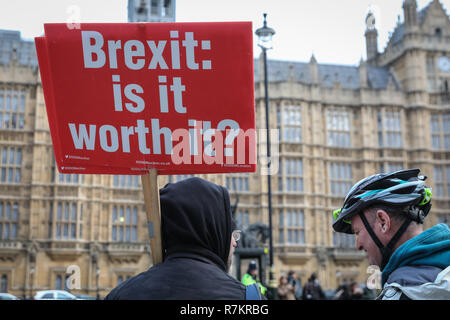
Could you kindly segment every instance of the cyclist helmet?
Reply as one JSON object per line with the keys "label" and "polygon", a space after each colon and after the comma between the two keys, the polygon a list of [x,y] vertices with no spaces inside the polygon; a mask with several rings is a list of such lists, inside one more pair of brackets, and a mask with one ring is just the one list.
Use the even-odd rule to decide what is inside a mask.
{"label": "cyclist helmet", "polygon": [[355,184],[350,190],[344,201],[343,207],[333,212],[334,221],[333,228],[336,232],[348,233],[352,235],[351,218],[360,213],[365,209],[370,207],[376,204],[380,204],[401,209],[404,214],[411,220],[422,224],[431,207],[431,188],[427,188],[424,183],[426,176],[419,176],[420,169],[408,169],[385,174],[376,174],[363,179]]}
{"label": "cyclist helmet", "polygon": [[[382,260],[380,264],[381,271],[385,268],[394,250],[396,244],[411,222],[415,221],[422,224],[431,207],[431,188],[425,187],[424,182],[427,176],[419,176],[420,169],[412,169],[408,170],[402,170],[385,174],[377,174],[366,178],[360,181],[353,186],[346,197],[342,208],[333,212],[334,219],[333,228],[336,232],[353,233],[351,226],[351,218],[358,214],[366,229],[370,236],[381,252]],[[381,205],[379,204],[393,208],[403,213],[406,218],[389,242],[385,246],[380,240],[365,216],[364,210],[374,205]]]}

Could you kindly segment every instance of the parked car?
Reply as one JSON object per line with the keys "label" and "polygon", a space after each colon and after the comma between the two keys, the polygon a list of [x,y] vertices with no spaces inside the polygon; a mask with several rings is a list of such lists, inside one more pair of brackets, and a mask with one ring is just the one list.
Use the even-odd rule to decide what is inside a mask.
{"label": "parked car", "polygon": [[75,294],[76,298],[79,300],[96,300],[96,297],[91,296],[87,294]]}
{"label": "parked car", "polygon": [[0,300],[20,300],[19,298],[11,294],[7,293],[0,293]]}
{"label": "parked car", "polygon": [[66,291],[62,290],[45,290],[41,291],[37,291],[34,297],[34,300],[77,300],[76,296]]}

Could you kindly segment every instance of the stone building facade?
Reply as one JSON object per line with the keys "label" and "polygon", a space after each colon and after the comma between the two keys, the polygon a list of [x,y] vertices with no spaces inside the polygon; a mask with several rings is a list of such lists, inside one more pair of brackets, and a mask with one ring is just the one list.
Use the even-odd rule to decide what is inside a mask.
{"label": "stone building facade", "polygon": [[[405,0],[403,7],[406,19],[397,25],[384,51],[378,52],[376,25],[369,24],[366,32],[367,58],[356,66],[319,64],[313,56],[309,62],[268,61],[271,129],[278,129],[279,137],[274,159],[278,172],[272,176],[273,232],[275,276],[294,269],[305,283],[311,272],[316,272],[324,288],[333,289],[345,279],[365,283],[368,277],[366,255],[356,250],[354,236],[333,233],[331,212],[341,206],[345,194],[354,183],[368,175],[418,166],[428,178],[427,182],[433,189],[433,207],[425,227],[450,220],[450,99],[448,86],[450,79],[450,20],[439,1],[434,1],[418,12],[415,1]],[[139,177],[131,176],[59,174],[55,165],[43,94],[33,42],[21,40],[19,32],[0,30],[0,290],[28,297],[38,290],[72,287],[70,292],[104,296],[119,283],[151,266],[145,210]],[[233,204],[239,198],[236,217],[242,229],[255,222],[268,222],[267,176],[258,172],[249,174],[208,175],[203,177],[229,188]],[[264,82],[262,60],[255,59],[256,128],[265,129]],[[187,176],[161,176],[158,183],[175,182]],[[264,143],[259,143],[260,151],[265,152]]]}
{"label": "stone building facade", "polygon": [[[450,223],[450,111],[448,82],[450,78],[450,20],[440,2],[435,0],[418,12],[416,1],[403,1],[404,22],[399,21],[383,52],[378,51],[376,26],[371,12],[367,15],[366,46],[368,59],[353,66],[319,64],[313,56],[308,63],[279,61],[268,61],[271,129],[279,128],[279,172],[273,179],[275,269],[278,275],[291,269],[296,270],[304,282],[315,271],[325,288],[335,288],[344,280],[365,283],[371,274],[364,254],[356,250],[354,236],[333,233],[331,212],[341,207],[344,197],[352,185],[364,177],[377,173],[417,167],[428,177],[427,184],[433,188],[433,208],[425,225],[425,229],[437,223]],[[255,60],[255,87],[257,127],[265,128],[263,62]],[[268,221],[265,179],[255,175],[252,181],[259,180],[262,207],[256,210],[263,214],[256,219]]]}

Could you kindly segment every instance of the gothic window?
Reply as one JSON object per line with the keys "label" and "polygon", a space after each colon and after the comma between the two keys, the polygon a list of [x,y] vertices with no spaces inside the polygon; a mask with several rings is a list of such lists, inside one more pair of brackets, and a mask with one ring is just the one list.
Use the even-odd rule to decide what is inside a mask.
{"label": "gothic window", "polygon": [[245,230],[249,225],[249,211],[247,210],[239,210],[237,213],[236,218],[236,222],[238,226],[239,227],[243,229],[241,230]]}
{"label": "gothic window", "polygon": [[432,149],[437,150],[441,149],[441,128],[440,119],[439,115],[435,114],[434,113],[431,117],[430,125],[431,131]]}
{"label": "gothic window", "polygon": [[113,206],[112,223],[112,241],[119,242],[137,242],[137,236],[138,214],[138,210],[137,206],[117,206]]}
{"label": "gothic window", "polygon": [[113,178],[113,186],[116,188],[138,188],[140,185],[140,176],[138,175],[114,175]]}
{"label": "gothic window", "polygon": [[432,114],[430,120],[432,147],[433,150],[450,150],[450,114],[443,114],[445,115],[437,114]]}
{"label": "gothic window", "polygon": [[[281,188],[289,192],[304,192],[303,183],[303,164],[302,159],[283,159],[283,166],[282,170],[283,174],[281,179],[285,178],[284,179],[284,188]],[[279,181],[279,185],[281,182],[281,186],[283,186],[283,181]]]}
{"label": "gothic window", "polygon": [[354,235],[353,234],[349,234],[339,233],[333,231],[333,245],[338,248],[355,248],[356,240]]}
{"label": "gothic window", "polygon": [[435,197],[442,198],[450,198],[450,165],[444,166],[439,165],[435,165],[433,168],[433,194]]}
{"label": "gothic window", "polygon": [[1,160],[0,165],[0,182],[5,183],[15,184],[21,182],[21,176],[22,170],[21,172],[22,160],[22,148],[12,147],[2,147],[0,151],[1,155],[0,160]]}
{"label": "gothic window", "polygon": [[151,14],[153,15],[157,15],[158,13],[159,1],[157,0],[151,0]]}
{"label": "gothic window", "polygon": [[4,89],[0,89],[0,130],[16,130],[24,128],[24,122],[25,100],[25,91],[19,90]]}
{"label": "gothic window", "polygon": [[350,164],[342,163],[330,163],[329,166],[330,191],[332,196],[345,196],[352,186],[352,169]]}
{"label": "gothic window", "polygon": [[402,134],[401,117],[400,112],[396,111],[387,111],[383,112],[379,110],[377,114],[378,130],[378,137],[379,147],[392,148],[402,148]]}
{"label": "gothic window", "polygon": [[58,178],[58,182],[62,184],[79,184],[79,183],[83,184],[84,182],[84,175],[74,174],[64,174],[60,173],[57,171]]}
{"label": "gothic window", "polygon": [[246,192],[250,191],[249,186],[249,177],[248,173],[244,173],[240,174],[235,174],[227,175],[226,180],[226,186],[229,191],[240,192]]}
{"label": "gothic window", "polygon": [[297,209],[289,209],[284,212],[282,211],[279,212],[279,244],[301,245],[305,244],[305,231],[304,214],[303,210]]}
{"label": "gothic window", "polygon": [[56,218],[53,209],[53,204],[50,205],[50,212],[49,227],[50,225],[49,235],[54,235],[54,238],[58,239],[67,240],[73,240],[77,239],[82,238],[82,204],[79,209],[76,202],[57,202]]}
{"label": "gothic window", "polygon": [[327,121],[328,143],[327,141],[328,146],[341,147],[350,147],[350,113],[344,110],[329,110],[327,113]]}
{"label": "gothic window", "polygon": [[287,219],[287,239],[288,243],[295,244],[305,244],[305,232],[304,219],[304,215],[303,211],[297,210],[286,211]]}
{"label": "gothic window", "polygon": [[299,106],[286,106],[283,108],[282,115],[277,112],[277,122],[279,123],[282,116],[282,141],[290,143],[299,143],[302,141],[301,118],[301,110]]}
{"label": "gothic window", "polygon": [[18,229],[19,213],[19,207],[18,203],[4,202],[0,202],[0,240],[12,240],[17,238]]}

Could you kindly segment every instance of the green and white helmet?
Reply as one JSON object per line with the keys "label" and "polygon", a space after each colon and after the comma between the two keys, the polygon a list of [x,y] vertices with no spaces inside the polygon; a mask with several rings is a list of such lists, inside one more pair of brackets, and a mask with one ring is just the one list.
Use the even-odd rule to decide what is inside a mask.
{"label": "green and white helmet", "polygon": [[353,186],[346,197],[342,208],[334,211],[333,214],[334,219],[333,228],[336,232],[349,233],[353,233],[351,227],[351,218],[360,213],[367,208],[377,204],[398,208],[411,220],[419,223],[423,223],[425,217],[431,209],[431,188],[427,188],[424,183],[426,176],[419,176],[420,169],[408,169],[385,174],[377,174],[363,179]]}

